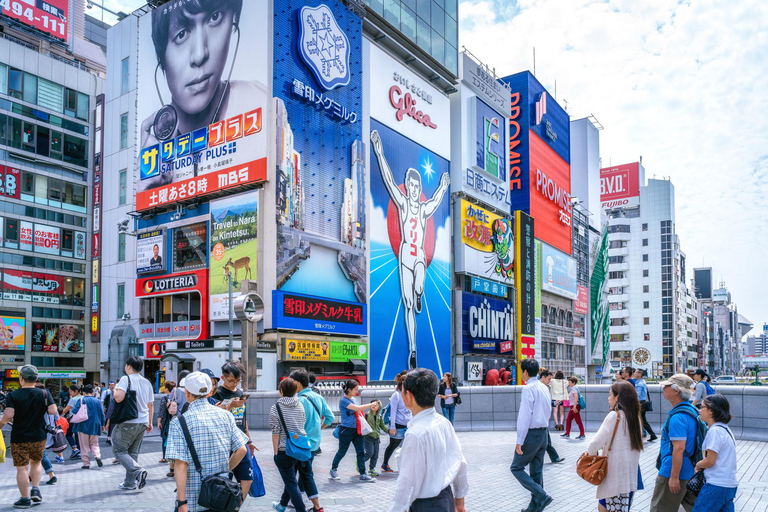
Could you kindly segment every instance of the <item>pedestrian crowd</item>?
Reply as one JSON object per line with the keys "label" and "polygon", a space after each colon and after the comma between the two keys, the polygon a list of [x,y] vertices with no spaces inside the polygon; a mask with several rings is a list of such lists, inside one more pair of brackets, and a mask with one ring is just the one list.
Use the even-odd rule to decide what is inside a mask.
{"label": "pedestrian crowd", "polygon": [[[240,388],[245,369],[237,361],[224,364],[218,377],[212,370],[180,371],[177,382],[165,382],[156,416],[152,384],[142,376],[142,358],[129,357],[119,382],[70,386],[58,408],[50,392],[39,382],[37,369],[30,364],[19,368],[20,388],[8,394],[0,428],[11,421],[10,446],[20,497],[13,507],[26,509],[43,501],[39,485],[45,472],[49,486],[58,482],[48,451],[61,463],[66,449],[71,448],[70,459],[79,459],[84,470],[103,466],[99,441],[104,434],[125,474],[119,489],[134,490],[146,487],[148,473],[138,462],[144,436],[156,427],[162,440],[162,460],[176,486],[176,512],[237,511],[247,495],[264,496],[264,484],[246,419],[248,394]],[[606,396],[609,412],[576,463],[576,474],[595,487],[598,511],[629,512],[637,491],[644,489],[639,460],[648,443],[660,439],[650,512],[712,512],[731,512],[738,485],[735,437],[728,426],[731,417],[728,399],[714,392],[705,371],[674,375],[660,382],[663,397],[672,407],[657,437],[645,415],[653,409],[643,369],[623,368]],[[384,408],[379,400],[361,403],[359,381],[351,379],[343,383],[339,423],[333,433],[339,444],[330,469],[330,479],[340,481],[339,468],[351,446],[354,450],[354,467],[360,483],[374,483],[381,473],[396,473],[391,464],[398,448],[396,489],[388,507],[391,512],[464,511],[468,490],[467,463],[453,425],[456,407],[461,404],[461,394],[450,372],[439,378],[430,370],[418,368],[396,375],[396,388]],[[564,462],[552,445],[549,422],[554,418],[554,430],[569,439],[573,420],[579,428],[578,441],[586,438],[581,413],[587,406],[576,378],[542,368],[531,357],[520,362],[520,377],[523,382],[517,416],[516,438],[510,472],[531,497],[523,512],[541,512],[555,500],[544,490],[543,467],[545,453],[554,464]],[[279,398],[269,411],[273,461],[283,483],[283,493],[271,506],[279,512],[292,508],[299,512],[324,512],[312,463],[321,452],[322,430],[334,424],[334,414],[315,386],[315,375],[296,369],[279,383]],[[378,467],[382,435],[390,436]]]}

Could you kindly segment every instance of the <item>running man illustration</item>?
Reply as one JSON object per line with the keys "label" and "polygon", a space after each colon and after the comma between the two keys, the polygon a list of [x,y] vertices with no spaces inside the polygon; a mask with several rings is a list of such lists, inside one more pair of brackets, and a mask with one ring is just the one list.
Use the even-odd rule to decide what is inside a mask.
{"label": "running man illustration", "polygon": [[401,242],[398,258],[401,293],[405,309],[405,318],[410,350],[409,362],[410,368],[417,368],[416,343],[416,314],[421,312],[427,263],[426,253],[424,248],[425,232],[428,219],[435,213],[450,185],[449,173],[443,174],[440,184],[432,198],[426,201],[421,201],[422,186],[420,173],[415,168],[410,168],[406,171],[404,183],[406,192],[402,191],[396,184],[391,170],[383,153],[382,142],[378,130],[373,130],[370,137],[373,149],[381,170],[382,179],[393,202],[397,208],[400,222]]}

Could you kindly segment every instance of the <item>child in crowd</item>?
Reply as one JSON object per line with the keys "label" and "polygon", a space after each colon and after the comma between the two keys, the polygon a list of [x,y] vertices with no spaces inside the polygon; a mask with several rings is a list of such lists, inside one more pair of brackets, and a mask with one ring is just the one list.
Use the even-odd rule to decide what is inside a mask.
{"label": "child in crowd", "polygon": [[386,433],[387,431],[383,418],[380,413],[381,403],[379,400],[373,400],[371,408],[367,414],[366,419],[372,430],[365,438],[365,461],[370,460],[370,466],[369,475],[373,477],[379,476],[379,473],[375,470],[378,459],[380,443],[380,432]]}

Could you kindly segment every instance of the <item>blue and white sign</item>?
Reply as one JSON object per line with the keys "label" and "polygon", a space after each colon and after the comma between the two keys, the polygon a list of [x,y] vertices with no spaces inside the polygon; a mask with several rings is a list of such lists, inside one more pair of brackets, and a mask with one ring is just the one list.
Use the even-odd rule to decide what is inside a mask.
{"label": "blue and white sign", "polygon": [[302,59],[310,69],[318,82],[325,90],[331,90],[337,87],[349,85],[351,79],[350,66],[350,42],[346,34],[340,27],[332,11],[328,6],[322,4],[314,8],[307,6],[303,7],[299,14],[299,52]]}
{"label": "blue and white sign", "polygon": [[505,285],[490,281],[489,280],[476,277],[472,277],[472,291],[493,295],[506,299],[508,296],[509,288]]}
{"label": "blue and white sign", "polygon": [[514,310],[511,302],[489,298],[464,292],[462,296],[462,336],[464,352],[491,352],[495,353],[506,352],[510,344],[514,345],[515,340],[514,317]]}
{"label": "blue and white sign", "polygon": [[367,334],[367,308],[366,304],[328,299],[316,296],[273,290],[272,295],[273,328],[340,334],[363,335]]}
{"label": "blue and white sign", "polygon": [[578,298],[577,273],[577,263],[575,259],[547,244],[542,243],[541,262],[540,266],[542,274],[541,278],[542,286],[542,290],[546,291],[574,300]]}

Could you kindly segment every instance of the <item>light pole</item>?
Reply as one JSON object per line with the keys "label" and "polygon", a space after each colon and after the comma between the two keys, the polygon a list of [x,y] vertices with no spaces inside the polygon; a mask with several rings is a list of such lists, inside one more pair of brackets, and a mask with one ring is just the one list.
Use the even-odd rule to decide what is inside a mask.
{"label": "light pole", "polygon": [[233,360],[233,319],[234,315],[233,306],[233,287],[232,276],[231,271],[228,275],[228,303],[229,337],[229,357],[228,359],[231,363]]}

